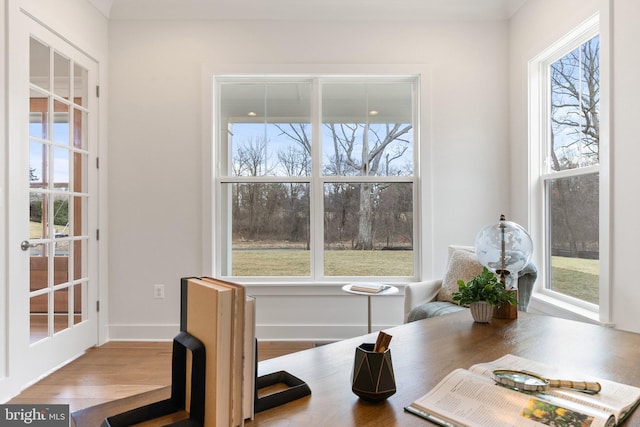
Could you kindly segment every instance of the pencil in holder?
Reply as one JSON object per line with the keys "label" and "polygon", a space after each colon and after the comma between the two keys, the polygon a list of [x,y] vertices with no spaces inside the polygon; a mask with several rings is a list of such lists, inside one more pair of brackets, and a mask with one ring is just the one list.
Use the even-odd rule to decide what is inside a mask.
{"label": "pencil in holder", "polygon": [[383,352],[373,352],[374,344],[368,343],[364,343],[356,348],[354,360],[354,365],[352,373],[352,391],[361,398],[370,401],[381,401],[386,399],[396,392],[396,387],[390,350],[388,348]]}

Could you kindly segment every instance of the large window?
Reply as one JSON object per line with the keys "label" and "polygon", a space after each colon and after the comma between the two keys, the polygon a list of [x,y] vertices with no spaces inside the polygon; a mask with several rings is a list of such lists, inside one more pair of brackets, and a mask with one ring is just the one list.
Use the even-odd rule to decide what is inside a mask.
{"label": "large window", "polygon": [[295,277],[315,280],[334,277],[415,277],[415,243],[416,145],[414,138],[417,81],[415,77],[294,77],[274,76],[269,78],[219,77],[215,79],[216,131],[214,141],[214,155],[216,159],[216,222],[218,241],[216,273],[223,276],[244,277]]}
{"label": "large window", "polygon": [[[533,206],[537,207],[541,225],[537,238],[537,246],[543,254],[542,276],[545,289],[550,296],[597,312],[600,303],[601,247],[600,212],[605,194],[601,194],[600,186],[601,162],[600,113],[600,39],[597,33],[597,22],[592,22],[549,50],[532,65],[539,71],[539,92],[533,93],[534,111],[539,113],[539,133],[534,143],[538,142],[539,156],[532,156],[539,183]],[[536,100],[540,104],[535,108]]]}

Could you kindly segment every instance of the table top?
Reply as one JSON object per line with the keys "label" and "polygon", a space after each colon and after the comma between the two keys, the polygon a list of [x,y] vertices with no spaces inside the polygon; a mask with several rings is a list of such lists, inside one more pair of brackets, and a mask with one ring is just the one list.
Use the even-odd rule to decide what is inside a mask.
{"label": "table top", "polygon": [[381,291],[373,293],[373,292],[360,291],[352,289],[351,286],[355,284],[347,284],[342,286],[342,290],[349,293],[360,295],[372,296],[387,295],[397,294],[400,290],[396,287],[391,285],[382,285],[385,287]]}
{"label": "table top", "polygon": [[[423,426],[432,424],[404,411],[404,407],[425,394],[455,368],[467,368],[476,363],[492,361],[508,353],[560,367],[566,366],[570,371],[640,387],[640,369],[636,366],[640,352],[640,335],[610,328],[562,319],[519,312],[516,320],[493,319],[489,324],[474,323],[468,310],[455,313],[415,322],[384,330],[393,337],[390,345],[397,391],[384,402],[372,403],[359,399],[351,390],[351,375],[356,347],[361,343],[374,343],[378,332],[259,362],[259,375],[284,370],[306,382],[311,390],[311,395],[256,414],[255,419],[244,424],[249,427],[258,426]],[[640,410],[635,410],[623,425],[640,425]]]}

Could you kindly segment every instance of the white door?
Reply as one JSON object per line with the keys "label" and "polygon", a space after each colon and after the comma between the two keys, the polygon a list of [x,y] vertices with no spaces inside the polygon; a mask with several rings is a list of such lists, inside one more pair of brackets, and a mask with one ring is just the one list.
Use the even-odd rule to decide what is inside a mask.
{"label": "white door", "polygon": [[97,125],[96,62],[67,42],[26,16],[21,16],[24,27],[14,28],[10,42],[9,84],[8,209],[9,326],[8,330],[9,356],[8,375],[14,387],[31,381],[97,343],[98,337],[97,314]]}

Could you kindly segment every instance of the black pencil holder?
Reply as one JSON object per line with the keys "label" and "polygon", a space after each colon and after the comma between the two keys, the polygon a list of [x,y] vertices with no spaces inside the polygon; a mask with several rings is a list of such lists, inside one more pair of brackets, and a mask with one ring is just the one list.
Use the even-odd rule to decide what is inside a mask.
{"label": "black pencil holder", "polygon": [[390,350],[388,349],[383,352],[373,352],[374,344],[364,343],[356,348],[352,376],[352,391],[361,398],[370,401],[381,401],[386,399],[396,392],[396,387]]}

